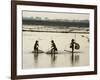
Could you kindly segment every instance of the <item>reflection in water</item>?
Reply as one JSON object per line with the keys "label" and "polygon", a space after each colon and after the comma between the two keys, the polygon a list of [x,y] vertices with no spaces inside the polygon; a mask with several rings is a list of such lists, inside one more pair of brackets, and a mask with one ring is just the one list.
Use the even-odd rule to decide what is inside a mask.
{"label": "reflection in water", "polygon": [[73,66],[74,60],[74,55],[72,53],[71,58],[71,63]]}
{"label": "reflection in water", "polygon": [[57,57],[55,54],[51,54],[51,66],[54,67],[55,66],[55,62]]}
{"label": "reflection in water", "polygon": [[71,62],[72,66],[76,65],[79,61],[79,54],[76,54],[72,53],[71,58]]}
{"label": "reflection in water", "polygon": [[34,59],[35,67],[39,66],[37,65],[38,63],[38,53],[35,53],[34,55]]}
{"label": "reflection in water", "polygon": [[79,55],[77,53],[75,56],[75,62],[78,63],[79,61]]}
{"label": "reflection in water", "polygon": [[[74,66],[74,62],[75,64],[76,67],[76,65],[79,66],[85,66],[89,65],[90,61],[89,56],[90,56],[89,51],[89,44],[86,39],[81,37],[81,35],[88,36],[90,35],[88,34],[84,34],[84,33],[82,34],[76,33],[77,37],[76,38],[79,43],[80,43],[81,47],[79,51],[75,52],[73,56],[72,55],[71,50],[69,46],[70,41],[73,37],[74,39],[75,34],[73,33],[58,33],[36,32],[31,32],[23,31],[23,43],[22,47],[23,46],[22,50],[23,50],[22,60],[23,65],[23,69],[27,69],[34,68],[36,65],[38,69],[39,68],[42,68],[51,67],[51,63],[56,67],[67,67],[72,66],[72,63]],[[55,41],[57,49],[58,49],[58,54],[53,55],[47,56],[50,54],[47,54],[48,50],[51,49],[50,39],[51,40],[53,39]],[[36,54],[33,52],[31,53],[29,52],[33,50],[33,45],[31,44],[37,40],[39,40],[39,49],[40,49],[46,52]],[[75,62],[73,61],[76,61],[76,64]],[[81,53],[82,51],[82,55]]]}
{"label": "reflection in water", "polygon": [[[79,63],[80,57],[78,53],[76,54],[77,53],[72,53],[70,56],[71,65],[74,66],[78,65]],[[56,54],[50,54],[49,58],[50,56],[50,63],[51,67],[56,67],[58,55]],[[39,65],[39,59],[40,61],[39,57],[40,58],[38,53],[34,53],[34,67],[37,67],[35,68],[39,67],[38,63]]]}

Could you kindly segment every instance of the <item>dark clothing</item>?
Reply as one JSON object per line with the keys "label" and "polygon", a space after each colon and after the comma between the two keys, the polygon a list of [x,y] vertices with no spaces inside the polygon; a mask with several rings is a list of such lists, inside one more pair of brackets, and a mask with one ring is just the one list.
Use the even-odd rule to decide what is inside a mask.
{"label": "dark clothing", "polygon": [[57,51],[57,47],[56,47],[55,43],[52,43],[52,47],[51,45],[52,49],[55,49],[53,50]]}
{"label": "dark clothing", "polygon": [[70,44],[70,48],[72,48],[72,54],[74,52],[75,44],[74,39],[72,39]]}
{"label": "dark clothing", "polygon": [[39,48],[37,47],[39,46],[36,42],[35,44],[34,46],[34,50]]}
{"label": "dark clothing", "polygon": [[71,44],[72,47],[70,48],[74,49],[75,45],[75,43],[73,41]]}
{"label": "dark clothing", "polygon": [[51,53],[54,53],[54,55],[56,50],[57,52],[57,48],[53,40],[51,42]]}
{"label": "dark clothing", "polygon": [[39,46],[38,41],[36,41],[34,47],[34,52],[37,53],[38,53],[38,48]]}

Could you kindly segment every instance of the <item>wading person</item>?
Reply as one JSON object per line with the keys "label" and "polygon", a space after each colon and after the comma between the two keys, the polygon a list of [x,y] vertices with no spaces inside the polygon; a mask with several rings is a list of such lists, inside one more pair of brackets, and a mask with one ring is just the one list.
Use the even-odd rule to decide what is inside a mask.
{"label": "wading person", "polygon": [[75,45],[75,41],[76,40],[72,39],[70,44],[70,48],[72,48],[72,55],[74,53]]}
{"label": "wading person", "polygon": [[34,46],[34,52],[37,53],[38,53],[38,46],[39,48],[38,40],[36,40]]}
{"label": "wading person", "polygon": [[57,52],[57,48],[54,42],[54,40],[51,40],[51,54],[54,53],[54,55],[56,50]]}

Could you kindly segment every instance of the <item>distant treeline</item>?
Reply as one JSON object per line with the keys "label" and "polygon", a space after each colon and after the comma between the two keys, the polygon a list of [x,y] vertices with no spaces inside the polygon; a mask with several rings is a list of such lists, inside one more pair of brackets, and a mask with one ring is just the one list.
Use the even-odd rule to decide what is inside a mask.
{"label": "distant treeline", "polygon": [[34,20],[30,19],[22,19],[23,26],[24,25],[40,25],[51,26],[55,27],[53,26],[60,26],[73,27],[89,27],[89,21],[87,20],[73,21],[75,20],[69,21],[62,21],[48,20],[36,20],[32,19]]}

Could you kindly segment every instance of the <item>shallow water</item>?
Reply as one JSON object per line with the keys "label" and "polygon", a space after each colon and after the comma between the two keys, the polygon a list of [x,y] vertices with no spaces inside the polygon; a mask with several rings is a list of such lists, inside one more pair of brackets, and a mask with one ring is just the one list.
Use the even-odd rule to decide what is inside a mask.
{"label": "shallow water", "polygon": [[[70,67],[77,66],[85,66],[89,65],[89,43],[87,39],[87,38],[81,36],[83,35],[87,37],[89,37],[89,35],[87,34],[83,34],[67,33],[56,33],[40,32],[23,32],[23,58],[22,63],[23,63],[22,65],[23,69],[38,68],[43,68],[47,67],[45,68],[52,67],[65,67],[72,66]],[[75,52],[73,56],[71,52],[71,51],[70,47],[69,49],[70,43],[72,38],[74,38],[76,42],[80,44],[80,48],[79,50],[75,50]],[[48,54],[46,54],[47,51],[51,49],[51,40],[54,40],[56,45],[58,49],[58,52],[59,54],[52,55]],[[44,51],[44,53],[38,54],[36,54],[32,53],[34,44],[37,39],[39,42],[39,49]]]}

